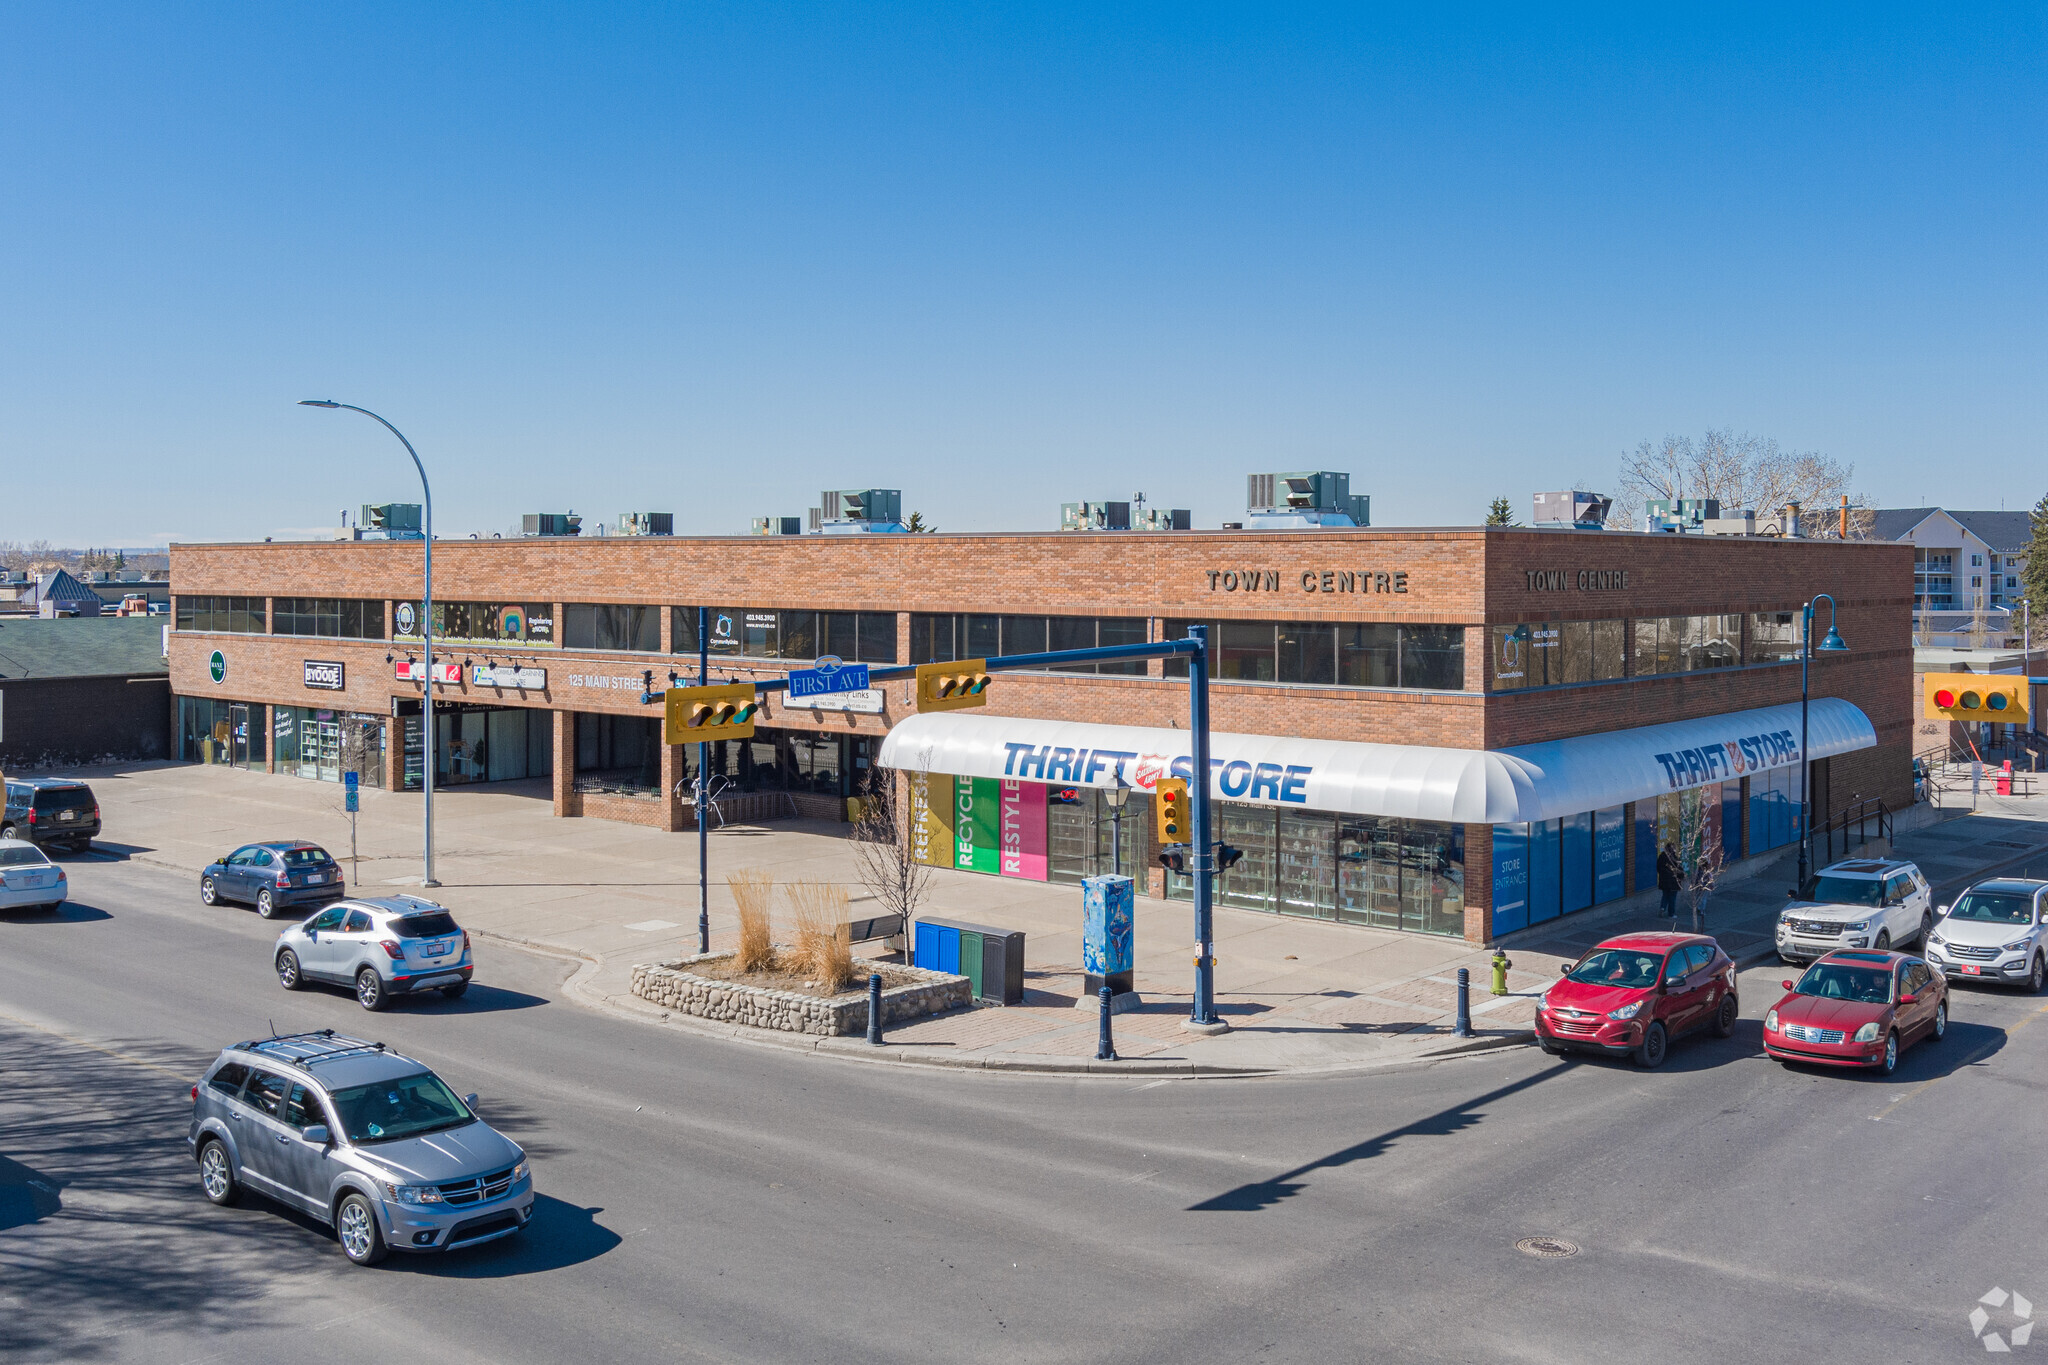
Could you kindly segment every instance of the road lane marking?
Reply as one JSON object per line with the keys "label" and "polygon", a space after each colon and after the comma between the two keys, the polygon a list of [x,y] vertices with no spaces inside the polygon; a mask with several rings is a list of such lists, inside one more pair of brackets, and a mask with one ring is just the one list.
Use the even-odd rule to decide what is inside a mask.
{"label": "road lane marking", "polygon": [[123,1061],[159,1072],[187,1084],[192,1083],[195,1078],[191,1073],[175,1071],[161,1065],[116,1049],[107,1047],[38,1023],[0,1012],[0,1020],[6,1020]]}
{"label": "road lane marking", "polygon": [[[2043,1013],[2048,1013],[2048,1004],[2044,1004],[2023,1017],[1995,1039],[1989,1040],[1948,1072],[1918,1084],[1902,1095],[1894,1097],[1891,1104],[1897,1104],[1916,1096],[1939,1082],[1963,1071],[2000,1048],[2018,1032]],[[1873,1121],[1886,1121],[1883,1114],[1870,1115]]]}

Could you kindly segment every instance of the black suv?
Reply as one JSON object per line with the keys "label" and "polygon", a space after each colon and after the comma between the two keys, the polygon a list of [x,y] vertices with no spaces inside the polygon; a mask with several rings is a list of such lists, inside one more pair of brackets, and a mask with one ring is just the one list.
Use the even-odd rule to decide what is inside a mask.
{"label": "black suv", "polygon": [[13,779],[6,781],[4,816],[0,816],[0,838],[10,837],[40,844],[62,844],[76,852],[89,849],[92,839],[101,833],[100,809],[90,786],[74,779]]}

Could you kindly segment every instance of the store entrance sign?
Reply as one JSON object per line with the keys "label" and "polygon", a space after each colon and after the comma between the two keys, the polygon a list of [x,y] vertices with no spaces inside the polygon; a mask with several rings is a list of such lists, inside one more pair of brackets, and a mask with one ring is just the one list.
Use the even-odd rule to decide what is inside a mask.
{"label": "store entrance sign", "polygon": [[304,687],[326,690],[343,690],[345,686],[345,667],[341,661],[321,661],[307,660],[302,662]]}

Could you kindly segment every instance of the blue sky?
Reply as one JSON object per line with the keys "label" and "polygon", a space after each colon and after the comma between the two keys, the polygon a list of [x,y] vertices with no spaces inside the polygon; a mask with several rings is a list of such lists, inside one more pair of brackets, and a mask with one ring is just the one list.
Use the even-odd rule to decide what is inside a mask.
{"label": "blue sky", "polygon": [[364,418],[292,406],[325,395],[380,410],[413,437],[436,481],[440,533],[503,530],[525,511],[674,510],[679,532],[742,532],[753,515],[802,513],[822,487],[893,486],[944,530],[1052,528],[1061,500],[1145,494],[1212,526],[1241,512],[1247,471],[1348,469],[1382,525],[1472,523],[1492,496],[1610,481],[1621,452],[1641,439],[1725,424],[1848,460],[1879,504],[2023,505],[2043,493],[2043,168],[2048,165],[2048,11],[2025,9],[1542,7],[510,5],[77,5],[0,9],[0,439],[16,478],[0,501],[0,538],[126,544],[253,537],[334,523],[342,506],[413,498],[416,480],[398,445]]}

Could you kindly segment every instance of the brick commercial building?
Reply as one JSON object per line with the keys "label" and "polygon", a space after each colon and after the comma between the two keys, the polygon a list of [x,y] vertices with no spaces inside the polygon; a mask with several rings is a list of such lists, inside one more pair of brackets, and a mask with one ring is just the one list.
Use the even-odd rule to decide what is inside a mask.
{"label": "brick commercial building", "polygon": [[[1220,904],[1483,940],[1652,885],[1656,847],[1674,840],[1711,859],[1745,858],[1796,841],[1800,825],[1799,606],[1816,592],[1832,593],[1849,651],[1814,660],[1811,756],[1814,809],[1823,814],[1868,798],[1910,803],[1912,551],[1880,543],[1461,528],[1231,532],[560,539],[436,543],[436,785],[549,778],[556,813],[685,828],[696,749],[666,747],[642,687],[694,680],[699,605],[710,605],[713,680],[771,677],[823,655],[874,663],[909,663],[1171,638],[1211,622],[1218,835],[1246,855],[1219,883]],[[819,707],[771,696],[754,740],[713,746],[709,765],[722,816],[840,818],[880,764],[915,772],[921,857],[993,874],[1068,881],[1109,868],[1119,786],[1124,864],[1161,896],[1188,894],[1156,866],[1147,797],[1157,777],[1186,762],[1187,684],[1158,661],[999,676],[983,709],[917,717],[903,681]],[[375,786],[416,787],[423,758],[417,542],[175,546],[171,664],[181,756],[333,779],[350,767]]]}

